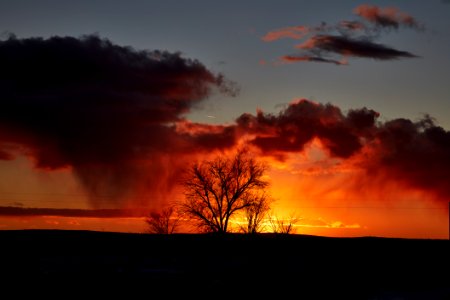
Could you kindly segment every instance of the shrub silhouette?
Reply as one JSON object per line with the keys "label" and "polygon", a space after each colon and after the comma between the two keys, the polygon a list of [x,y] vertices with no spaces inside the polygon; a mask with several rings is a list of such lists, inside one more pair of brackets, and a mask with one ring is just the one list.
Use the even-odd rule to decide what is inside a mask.
{"label": "shrub silhouette", "polygon": [[178,214],[177,214],[174,206],[171,206],[164,208],[160,211],[156,212],[152,212],[146,219],[146,224],[147,222],[149,228],[148,231],[149,233],[160,234],[170,234],[174,233],[177,229],[179,224],[180,219]]}

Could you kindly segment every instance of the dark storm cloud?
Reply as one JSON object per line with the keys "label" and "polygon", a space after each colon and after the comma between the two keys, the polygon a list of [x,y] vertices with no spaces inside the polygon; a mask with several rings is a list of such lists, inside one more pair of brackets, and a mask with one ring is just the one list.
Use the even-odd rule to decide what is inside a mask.
{"label": "dark storm cloud", "polygon": [[343,56],[347,56],[367,58],[382,60],[390,60],[402,58],[413,58],[417,56],[406,51],[402,51],[391,48],[381,44],[374,43],[368,40],[358,40],[344,36],[322,35],[318,35],[309,39],[302,44],[297,46],[297,48],[314,52],[319,51],[339,54]]}
{"label": "dark storm cloud", "polygon": [[448,201],[450,194],[450,186],[447,179],[450,178],[450,132],[436,125],[430,117],[427,116],[421,120],[416,122],[406,119],[396,119],[385,123],[379,126],[373,145],[374,155],[371,160],[367,162],[368,168],[371,172],[386,174],[396,182],[402,182],[414,187],[426,190],[434,193],[440,197],[443,201]]}
{"label": "dark storm cloud", "polygon": [[259,111],[256,116],[249,114],[243,114],[236,121],[240,129],[255,136],[251,141],[252,144],[261,149],[263,153],[276,155],[283,154],[283,152],[299,152],[303,151],[305,145],[310,142],[315,138],[319,138],[332,156],[344,158],[350,157],[362,147],[361,137],[369,134],[373,126],[378,115],[375,111],[366,109],[354,110],[351,111],[345,116],[338,107],[330,104],[322,104],[316,103],[303,99],[289,105],[287,109],[281,111],[278,115],[268,114]]}
{"label": "dark storm cloud", "polygon": [[[88,35],[80,38],[68,37],[34,38],[20,39],[13,37],[0,41],[0,104],[0,146],[4,143],[20,145],[25,153],[34,158],[37,168],[50,169],[71,167],[88,190],[94,194],[111,187],[113,193],[119,194],[132,186],[143,174],[179,164],[179,160],[167,158],[168,153],[183,152],[183,147],[194,148],[190,143],[198,139],[204,140],[198,147],[197,152],[215,146],[207,143],[208,137],[199,134],[194,137],[178,135],[174,124],[182,120],[183,116],[215,90],[232,95],[235,91],[230,83],[221,75],[212,74],[200,61],[184,58],[178,53],[171,53],[164,51],[137,51],[130,47],[123,47],[94,35]],[[161,174],[147,179],[149,187],[160,184]],[[0,151],[0,158],[9,159],[12,154],[4,146]],[[165,174],[172,179],[176,174]]]}

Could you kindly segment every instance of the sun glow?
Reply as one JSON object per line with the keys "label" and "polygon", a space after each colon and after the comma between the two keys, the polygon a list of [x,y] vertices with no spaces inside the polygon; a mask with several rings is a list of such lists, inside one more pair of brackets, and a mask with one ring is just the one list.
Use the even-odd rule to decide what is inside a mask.
{"label": "sun glow", "polygon": [[430,194],[416,189],[409,188],[393,181],[386,180],[382,177],[369,177],[358,167],[359,156],[345,161],[327,158],[319,141],[313,141],[305,150],[303,154],[286,156],[283,161],[268,159],[268,163],[271,167],[269,174],[271,181],[270,191],[275,200],[273,207],[280,216],[298,215],[300,221],[295,226],[297,233],[316,234],[331,236],[400,236],[430,238],[447,238],[447,209]]}

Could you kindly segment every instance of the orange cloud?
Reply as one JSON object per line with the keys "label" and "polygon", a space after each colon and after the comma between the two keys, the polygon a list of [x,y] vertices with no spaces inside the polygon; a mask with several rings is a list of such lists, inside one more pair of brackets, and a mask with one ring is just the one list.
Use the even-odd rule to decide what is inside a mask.
{"label": "orange cloud", "polygon": [[422,27],[415,18],[405,12],[401,12],[398,8],[394,7],[387,7],[381,8],[377,6],[364,4],[355,8],[353,12],[357,15],[374,24],[379,27],[392,28],[396,29],[402,26],[418,29]]}
{"label": "orange cloud", "polygon": [[283,38],[300,39],[302,38],[310,32],[310,28],[306,26],[294,26],[292,27],[287,27],[275,30],[269,32],[261,38],[262,40],[266,42],[270,42],[278,40]]}

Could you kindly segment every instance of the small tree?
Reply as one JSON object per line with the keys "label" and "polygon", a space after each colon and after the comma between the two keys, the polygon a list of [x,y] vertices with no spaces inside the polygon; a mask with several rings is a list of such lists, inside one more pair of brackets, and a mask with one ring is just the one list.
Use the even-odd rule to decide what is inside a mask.
{"label": "small tree", "polygon": [[178,227],[180,219],[175,210],[174,206],[170,206],[165,208],[158,212],[153,212],[146,218],[146,222],[148,225],[150,233],[159,234],[171,234],[175,232]]}
{"label": "small tree", "polygon": [[283,234],[290,234],[295,232],[295,224],[299,223],[299,218],[294,216],[290,216],[288,219],[279,218],[276,216],[271,215],[269,218],[270,227],[274,233]]}
{"label": "small tree", "polygon": [[251,200],[251,205],[247,206],[244,210],[245,225],[241,225],[241,230],[245,233],[253,234],[258,233],[264,230],[265,226],[264,221],[270,210],[270,207],[272,203],[272,199],[265,193],[259,195],[255,195],[252,201]]}
{"label": "small tree", "polygon": [[254,159],[245,153],[245,150],[241,149],[232,157],[219,156],[212,160],[194,164],[189,169],[183,183],[185,190],[185,195],[186,201],[181,204],[182,212],[196,222],[199,228],[207,232],[225,233],[229,231],[229,224],[230,218],[239,212],[253,205],[255,199],[255,195],[262,193],[269,183],[262,179],[267,167],[263,164],[259,163]]}

